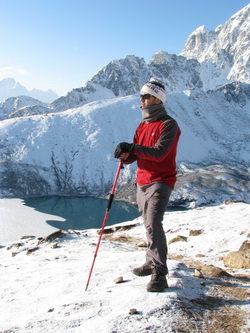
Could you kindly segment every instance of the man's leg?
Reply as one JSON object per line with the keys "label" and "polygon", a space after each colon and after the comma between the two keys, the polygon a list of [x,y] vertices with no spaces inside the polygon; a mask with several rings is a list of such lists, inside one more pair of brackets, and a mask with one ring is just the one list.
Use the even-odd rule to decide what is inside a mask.
{"label": "man's leg", "polygon": [[157,268],[162,274],[166,275],[167,273],[166,259],[167,253],[167,246],[165,234],[162,225],[163,216],[168,203],[169,197],[172,191],[172,188],[161,182],[157,182],[144,186],[138,186],[137,191],[137,197],[138,209],[142,214],[148,242],[148,249],[146,253],[146,262],[143,266],[133,270],[134,274],[141,276],[150,275],[153,267]]}
{"label": "man's leg", "polygon": [[144,220],[144,224],[146,229],[146,233],[148,244],[148,248],[146,254],[146,262],[151,262],[156,269],[163,274],[166,275],[168,272],[166,260],[167,260],[167,243],[165,233],[162,224],[164,214],[168,203],[172,188],[161,182],[155,182],[150,189],[150,195],[148,195],[147,202],[144,213],[146,217]]}

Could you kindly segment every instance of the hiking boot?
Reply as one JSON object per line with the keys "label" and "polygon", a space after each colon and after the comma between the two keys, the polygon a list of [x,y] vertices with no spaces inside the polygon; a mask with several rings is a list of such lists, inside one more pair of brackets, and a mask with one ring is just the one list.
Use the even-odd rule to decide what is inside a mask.
{"label": "hiking boot", "polygon": [[165,289],[166,288],[168,288],[168,284],[165,275],[158,271],[154,268],[152,273],[151,280],[148,284],[147,287],[147,291],[150,292],[159,292]]}
{"label": "hiking boot", "polygon": [[147,276],[152,274],[153,269],[154,268],[150,265],[145,264],[140,267],[134,268],[132,271],[132,273],[138,276]]}

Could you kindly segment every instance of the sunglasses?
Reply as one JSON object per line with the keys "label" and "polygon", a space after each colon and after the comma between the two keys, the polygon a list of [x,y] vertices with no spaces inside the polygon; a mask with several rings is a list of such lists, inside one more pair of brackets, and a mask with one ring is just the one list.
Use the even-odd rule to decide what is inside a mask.
{"label": "sunglasses", "polygon": [[148,99],[153,95],[149,94],[142,94],[141,93],[140,98],[144,99]]}

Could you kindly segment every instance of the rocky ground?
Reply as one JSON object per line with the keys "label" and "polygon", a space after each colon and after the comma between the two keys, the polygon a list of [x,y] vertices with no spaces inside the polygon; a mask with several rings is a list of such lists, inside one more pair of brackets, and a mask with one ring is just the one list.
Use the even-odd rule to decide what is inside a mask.
{"label": "rocky ground", "polygon": [[242,203],[222,204],[217,207],[200,208],[187,211],[166,212],[163,223],[167,238],[169,251],[168,260],[169,273],[168,280],[169,287],[160,293],[147,293],[146,286],[150,277],[139,278],[132,274],[131,269],[143,263],[146,248],[145,233],[141,218],[105,228],[104,234],[88,289],[84,291],[99,236],[99,230],[70,231],[58,231],[45,237],[27,236],[14,243],[2,244],[0,250],[0,267],[2,271],[0,278],[1,293],[0,304],[2,310],[0,326],[0,333],[41,333],[45,332],[96,333],[147,333],[249,333],[250,297],[249,291],[250,281],[250,262],[249,205]]}

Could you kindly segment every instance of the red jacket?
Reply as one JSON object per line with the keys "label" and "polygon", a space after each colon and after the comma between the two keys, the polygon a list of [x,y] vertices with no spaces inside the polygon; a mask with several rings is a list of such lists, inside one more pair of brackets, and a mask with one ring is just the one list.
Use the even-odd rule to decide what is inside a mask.
{"label": "red jacket", "polygon": [[173,188],[176,182],[176,160],[177,146],[180,134],[181,133],[177,123],[173,118],[166,114],[159,119],[149,122],[142,121],[135,132],[134,140],[135,148],[134,153],[128,158],[128,163],[131,163],[137,159],[138,168],[136,180],[137,184],[141,186],[157,181],[162,181]]}

